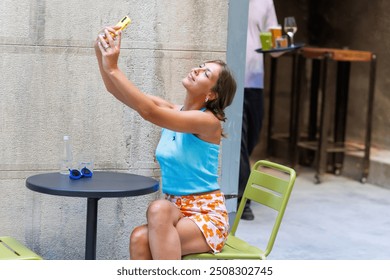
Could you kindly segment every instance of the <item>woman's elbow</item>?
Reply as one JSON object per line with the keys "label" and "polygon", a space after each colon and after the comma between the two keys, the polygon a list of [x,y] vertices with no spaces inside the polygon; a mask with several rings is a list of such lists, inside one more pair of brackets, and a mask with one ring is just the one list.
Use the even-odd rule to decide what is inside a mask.
{"label": "woman's elbow", "polygon": [[139,108],[138,111],[139,115],[145,120],[147,121],[155,124],[158,117],[155,110],[152,108]]}
{"label": "woman's elbow", "polygon": [[115,87],[105,84],[105,87],[108,92],[114,95],[115,95]]}
{"label": "woman's elbow", "polygon": [[151,122],[152,118],[152,115],[150,111],[146,110],[145,110],[139,109],[141,110],[138,110],[139,115],[145,120]]}

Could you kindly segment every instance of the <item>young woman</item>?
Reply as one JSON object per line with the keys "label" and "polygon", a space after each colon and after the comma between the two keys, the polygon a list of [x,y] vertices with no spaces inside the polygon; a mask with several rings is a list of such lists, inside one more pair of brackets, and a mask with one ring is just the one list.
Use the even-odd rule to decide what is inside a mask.
{"label": "young woman", "polygon": [[[219,252],[224,245],[228,232],[228,218],[223,195],[218,184],[218,163],[219,147],[223,134],[221,121],[225,121],[224,109],[232,103],[236,89],[236,83],[227,65],[221,60],[208,61],[193,70],[181,81],[186,91],[183,105],[176,105],[157,97],[144,94],[127,78],[117,65],[121,42],[121,33],[114,27],[104,28],[105,39],[100,33],[94,45],[101,75],[107,89],[116,98],[139,113],[144,119],[163,128],[161,138],[156,151],[156,157],[161,167],[162,179],[162,189],[166,199],[156,200],[150,204],[147,211],[147,224],[135,228],[130,237],[130,255],[132,259],[180,259],[183,255],[202,252]],[[114,40],[112,33],[117,35]]]}

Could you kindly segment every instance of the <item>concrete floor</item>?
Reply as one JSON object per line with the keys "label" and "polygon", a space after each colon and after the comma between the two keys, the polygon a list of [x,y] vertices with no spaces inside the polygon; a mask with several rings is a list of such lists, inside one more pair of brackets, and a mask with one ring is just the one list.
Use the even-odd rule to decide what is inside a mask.
{"label": "concrete floor", "polygon": [[[327,174],[321,184],[314,184],[314,169],[301,169],[299,173],[276,240],[268,259],[279,260],[355,260],[359,259],[372,260],[390,260],[390,189],[368,184],[364,184],[348,178]],[[255,221],[241,221],[236,235],[259,247],[266,242],[260,233],[268,230],[267,225],[272,221],[273,217],[269,210],[253,203],[252,208],[255,215]]]}

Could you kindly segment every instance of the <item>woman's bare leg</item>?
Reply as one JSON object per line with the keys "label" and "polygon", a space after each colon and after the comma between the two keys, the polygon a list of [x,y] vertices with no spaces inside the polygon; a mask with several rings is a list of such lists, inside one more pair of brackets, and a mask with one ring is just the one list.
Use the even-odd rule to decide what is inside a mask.
{"label": "woman's bare leg", "polygon": [[174,259],[181,259],[181,244],[179,235],[176,226],[178,222],[182,217],[182,214],[179,209],[170,202],[166,200],[158,200],[151,203],[147,212],[148,227],[149,245],[151,254],[154,260],[163,259],[163,260]]}
{"label": "woman's bare leg", "polygon": [[130,258],[134,260],[150,260],[153,258],[152,257],[149,246],[148,228],[147,225],[143,225],[135,228],[131,234],[130,239],[129,251],[130,253]]}
{"label": "woman's bare leg", "polygon": [[141,260],[152,259],[181,259],[181,256],[193,253],[207,252],[211,250],[198,226],[191,220],[187,218],[182,218],[181,212],[171,202],[164,200],[158,200],[150,204],[147,214],[148,220],[148,225],[139,226],[134,229],[130,238],[130,253],[131,259],[137,259]]}
{"label": "woman's bare leg", "polygon": [[182,256],[189,254],[196,253],[202,253],[212,251],[208,244],[203,234],[199,228],[195,223],[195,222],[188,218],[183,218],[179,220],[176,226],[176,229],[180,237],[181,244]]}

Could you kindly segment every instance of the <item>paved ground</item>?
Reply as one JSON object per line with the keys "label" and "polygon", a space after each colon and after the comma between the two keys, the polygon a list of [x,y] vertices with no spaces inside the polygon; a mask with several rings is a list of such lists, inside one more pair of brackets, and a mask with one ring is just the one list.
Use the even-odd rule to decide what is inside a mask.
{"label": "paved ground", "polygon": [[[358,259],[379,260],[390,260],[390,189],[362,183],[340,176],[326,175],[321,184],[314,184],[314,172],[311,168],[306,170],[300,170],[273,249],[267,259],[282,260],[354,260]],[[259,205],[252,205],[255,216],[255,221],[241,221],[238,230],[237,235],[256,245],[264,244],[264,239],[261,234],[262,231],[268,231],[267,227],[273,216],[268,209],[264,209]]]}

